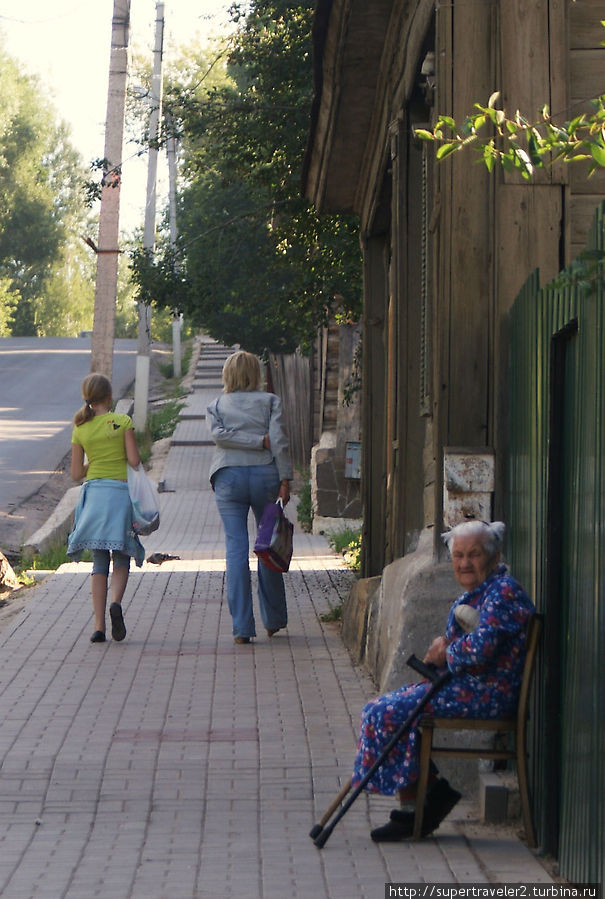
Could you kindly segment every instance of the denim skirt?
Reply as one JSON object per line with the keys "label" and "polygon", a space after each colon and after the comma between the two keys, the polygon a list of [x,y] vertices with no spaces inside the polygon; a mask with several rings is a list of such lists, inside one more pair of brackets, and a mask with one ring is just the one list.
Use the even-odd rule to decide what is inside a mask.
{"label": "denim skirt", "polygon": [[68,539],[67,554],[73,561],[79,561],[83,550],[117,550],[135,559],[136,565],[140,568],[145,558],[145,551],[132,527],[133,515],[127,482],[118,480],[101,478],[87,481],[83,484],[75,514],[74,527]]}

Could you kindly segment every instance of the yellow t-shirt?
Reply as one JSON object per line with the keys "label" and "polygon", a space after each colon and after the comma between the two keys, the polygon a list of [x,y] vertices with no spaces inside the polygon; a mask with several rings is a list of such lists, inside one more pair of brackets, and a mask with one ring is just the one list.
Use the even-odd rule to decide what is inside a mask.
{"label": "yellow t-shirt", "polygon": [[72,444],[80,445],[85,453],[89,463],[86,480],[105,478],[127,480],[127,461],[124,435],[126,430],[134,428],[132,420],[128,415],[109,412],[95,417],[81,425],[75,427],[72,436]]}

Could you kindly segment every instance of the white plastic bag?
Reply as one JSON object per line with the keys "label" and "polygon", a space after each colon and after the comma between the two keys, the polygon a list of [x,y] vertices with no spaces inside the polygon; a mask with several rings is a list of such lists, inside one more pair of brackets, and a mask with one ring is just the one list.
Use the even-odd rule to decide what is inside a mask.
{"label": "white plastic bag", "polygon": [[157,529],[160,523],[159,502],[156,486],[147,475],[141,462],[136,468],[129,465],[127,467],[128,488],[133,510],[133,529],[137,535],[142,536],[148,535]]}

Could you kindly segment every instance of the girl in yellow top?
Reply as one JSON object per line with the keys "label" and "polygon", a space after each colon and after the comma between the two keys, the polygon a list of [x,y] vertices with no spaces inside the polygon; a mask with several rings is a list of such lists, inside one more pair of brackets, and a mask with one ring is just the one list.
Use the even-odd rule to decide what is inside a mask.
{"label": "girl in yellow top", "polygon": [[75,415],[72,443],[71,475],[75,481],[85,479],[75,514],[74,528],[68,539],[67,555],[78,562],[84,549],[91,549],[93,553],[92,586],[92,600],[95,628],[90,642],[105,642],[105,619],[110,561],[110,554],[114,563],[111,583],[112,601],[109,609],[113,640],[123,641],[126,632],[121,605],[129,574],[130,558],[134,557],[139,568],[144,560],[144,550],[132,527],[132,508],[127,483],[127,463],[136,468],[140,461],[132,421],[129,416],[111,411],[113,402],[111,384],[104,375],[92,373],[82,382],[82,394],[85,404]]}

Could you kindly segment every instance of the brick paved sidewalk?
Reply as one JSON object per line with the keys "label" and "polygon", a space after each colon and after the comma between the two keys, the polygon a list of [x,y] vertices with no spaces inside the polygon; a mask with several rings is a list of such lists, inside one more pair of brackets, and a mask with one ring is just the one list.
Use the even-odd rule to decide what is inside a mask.
{"label": "brick paved sidewalk", "polygon": [[[417,844],[374,845],[368,829],[384,821],[392,803],[385,799],[360,797],[320,852],[307,834],[349,775],[361,706],[374,691],[368,678],[351,664],[336,625],[322,622],[321,615],[346,597],[352,577],[322,538],[295,532],[295,558],[287,579],[289,628],[269,640],[261,627],[254,645],[235,646],[224,591],[224,544],[214,500],[206,482],[210,449],[204,419],[193,417],[175,438],[164,472],[160,530],[145,540],[146,551],[178,554],[181,559],[132,571],[124,603],[127,636],[125,642],[91,645],[89,565],[66,565],[38,587],[24,610],[0,636],[0,895],[5,899],[90,899],[97,896],[118,899],[352,899],[382,899],[386,882],[551,882],[535,856],[508,831],[474,826],[471,807],[462,803],[434,837]],[[204,377],[204,352],[194,392],[184,416],[198,416],[216,391]]]}

